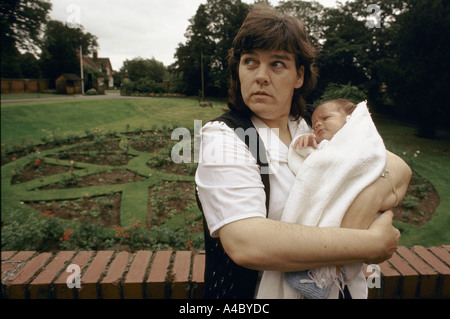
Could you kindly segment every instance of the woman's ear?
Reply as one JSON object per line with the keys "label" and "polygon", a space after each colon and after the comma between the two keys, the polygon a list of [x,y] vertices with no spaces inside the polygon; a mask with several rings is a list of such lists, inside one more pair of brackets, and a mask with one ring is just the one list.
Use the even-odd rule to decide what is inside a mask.
{"label": "woman's ear", "polygon": [[297,71],[297,81],[295,85],[295,89],[299,89],[303,85],[304,81],[304,66],[300,66],[300,67]]}

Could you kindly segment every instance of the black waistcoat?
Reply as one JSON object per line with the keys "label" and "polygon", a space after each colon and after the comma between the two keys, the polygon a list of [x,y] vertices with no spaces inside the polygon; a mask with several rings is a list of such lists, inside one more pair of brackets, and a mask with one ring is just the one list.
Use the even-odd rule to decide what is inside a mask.
{"label": "black waistcoat", "polygon": [[[209,230],[205,218],[203,218],[205,242],[205,258],[206,256],[205,270],[204,297],[208,299],[249,299],[254,298],[258,277],[258,271],[245,268],[234,263],[224,250],[219,238],[211,238]],[[255,128],[249,117],[240,115],[233,112],[228,112],[213,121],[221,121],[231,128],[241,128],[245,131],[249,128]],[[257,134],[257,149],[250,147],[252,153],[260,167],[267,166],[266,152],[262,141]],[[266,209],[268,212],[270,192],[269,174],[261,174],[261,178],[264,185],[266,196]],[[237,134],[248,146],[249,140]],[[199,198],[197,197],[197,202],[200,209],[203,212]]]}

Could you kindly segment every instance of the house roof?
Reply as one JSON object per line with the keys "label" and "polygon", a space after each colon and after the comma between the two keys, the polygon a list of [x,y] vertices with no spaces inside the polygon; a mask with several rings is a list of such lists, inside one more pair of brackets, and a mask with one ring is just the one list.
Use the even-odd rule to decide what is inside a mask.
{"label": "house roof", "polygon": [[92,67],[101,69],[102,71],[105,69],[109,67],[109,68],[112,72],[112,66],[109,58],[97,58],[95,59],[91,57],[87,56],[83,56],[83,61],[85,65],[88,65]]}

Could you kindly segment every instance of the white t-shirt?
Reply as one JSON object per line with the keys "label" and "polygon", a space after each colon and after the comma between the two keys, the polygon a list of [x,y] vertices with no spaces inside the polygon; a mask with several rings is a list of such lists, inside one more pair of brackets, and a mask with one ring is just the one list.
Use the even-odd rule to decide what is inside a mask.
{"label": "white t-shirt", "polygon": [[[260,169],[246,144],[240,139],[232,129],[222,122],[208,122],[200,131],[201,141],[201,148],[199,158],[199,163],[195,178],[204,214],[212,237],[218,237],[217,231],[226,224],[239,220],[254,217],[266,217],[265,197],[264,186],[261,180]],[[264,144],[269,165],[270,197],[268,218],[276,220],[280,220],[284,207],[295,178],[288,166],[288,148],[278,137],[277,130],[271,130],[267,125],[257,118],[253,116],[252,121]],[[304,120],[289,121],[289,128],[292,137],[310,132],[309,128]]]}

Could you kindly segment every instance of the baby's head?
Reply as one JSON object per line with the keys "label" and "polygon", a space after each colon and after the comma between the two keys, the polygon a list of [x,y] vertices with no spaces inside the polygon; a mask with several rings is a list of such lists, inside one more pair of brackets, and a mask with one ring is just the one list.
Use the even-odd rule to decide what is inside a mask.
{"label": "baby's head", "polygon": [[323,140],[330,140],[345,124],[347,120],[347,116],[351,115],[357,105],[346,99],[337,99],[322,102],[314,111],[312,118],[312,127],[316,136],[317,144]]}

